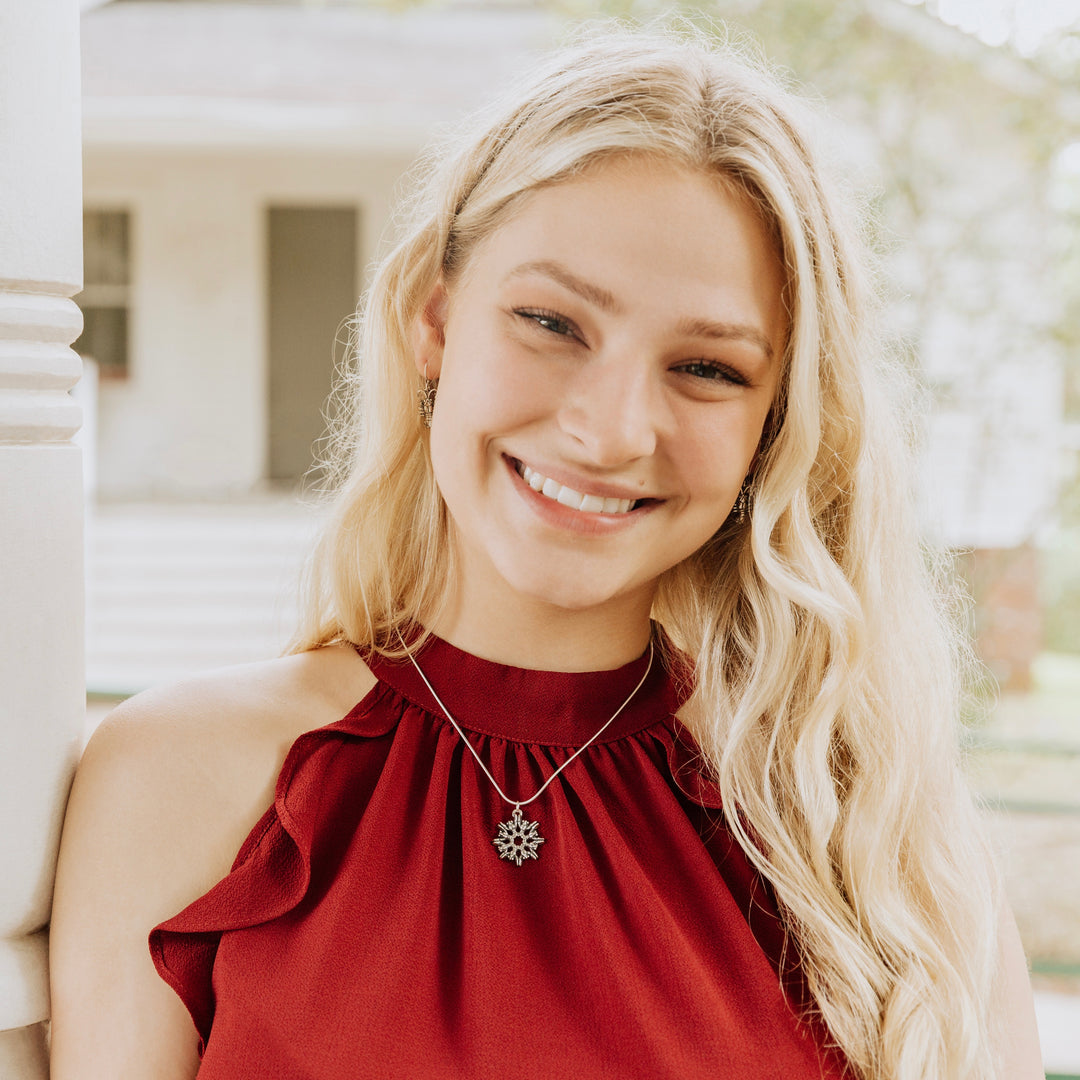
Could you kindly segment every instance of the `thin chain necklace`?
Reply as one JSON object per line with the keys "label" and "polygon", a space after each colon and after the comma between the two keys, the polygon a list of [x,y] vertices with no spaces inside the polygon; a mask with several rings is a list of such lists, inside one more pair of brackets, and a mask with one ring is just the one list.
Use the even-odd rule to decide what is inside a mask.
{"label": "thin chain necklace", "polygon": [[493,841],[500,858],[513,861],[520,867],[526,858],[538,859],[538,849],[545,839],[539,834],[539,822],[525,820],[521,808],[538,799],[559,774],[593,743],[597,740],[627,706],[644,684],[651,670],[654,657],[654,647],[651,637],[649,645],[649,660],[644,674],[625,700],[591,738],[562,763],[530,798],[519,800],[512,799],[505,793],[427,678],[401,636],[400,632],[396,631],[403,649],[433,697],[500,797],[514,808],[510,819],[500,823]]}

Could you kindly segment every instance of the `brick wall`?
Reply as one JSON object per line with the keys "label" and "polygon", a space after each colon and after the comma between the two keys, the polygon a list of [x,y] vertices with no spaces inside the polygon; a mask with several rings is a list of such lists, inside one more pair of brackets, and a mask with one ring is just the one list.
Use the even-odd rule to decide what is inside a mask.
{"label": "brick wall", "polygon": [[975,630],[979,655],[999,683],[1002,691],[1023,692],[1030,690],[1032,685],[1031,666],[1042,647],[1042,617],[1039,599],[1039,554],[1033,545],[1027,544],[1020,547],[1004,549],[976,549],[961,556],[960,567],[975,600]]}

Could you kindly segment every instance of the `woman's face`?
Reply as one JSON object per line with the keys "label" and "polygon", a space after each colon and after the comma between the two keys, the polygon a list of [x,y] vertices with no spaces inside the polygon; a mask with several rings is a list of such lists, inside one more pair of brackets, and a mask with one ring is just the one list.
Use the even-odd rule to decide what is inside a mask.
{"label": "woman's face", "polygon": [[612,613],[648,613],[659,576],[703,545],[726,519],[754,458],[777,386],[785,329],[778,258],[749,202],[708,176],[641,156],[598,163],[575,179],[529,193],[510,218],[475,248],[458,278],[433,294],[417,329],[417,367],[440,380],[431,433],[432,462],[462,560],[464,596],[482,595],[488,603],[538,602],[573,611],[613,604]]}

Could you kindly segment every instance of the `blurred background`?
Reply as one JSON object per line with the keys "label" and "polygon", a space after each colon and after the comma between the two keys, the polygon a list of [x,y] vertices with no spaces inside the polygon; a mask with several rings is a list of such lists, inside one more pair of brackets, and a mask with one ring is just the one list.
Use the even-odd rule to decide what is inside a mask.
{"label": "blurred background", "polygon": [[396,187],[425,144],[469,108],[484,102],[581,19],[613,14],[642,19],[677,11],[715,33],[752,41],[827,105],[820,137],[870,209],[888,300],[887,331],[898,353],[921,374],[930,407],[921,472],[926,535],[954,552],[974,602],[971,626],[990,675],[967,734],[971,774],[999,849],[1035,978],[1049,1074],[1080,1075],[1080,180],[1080,0],[720,0],[700,6],[594,0],[382,3],[359,0],[82,0],[85,215],[84,333],[74,346],[88,361],[81,385],[88,500],[88,730],[117,699],[199,669],[277,654],[292,628],[296,574],[319,520],[314,463],[341,332],[387,235]]}

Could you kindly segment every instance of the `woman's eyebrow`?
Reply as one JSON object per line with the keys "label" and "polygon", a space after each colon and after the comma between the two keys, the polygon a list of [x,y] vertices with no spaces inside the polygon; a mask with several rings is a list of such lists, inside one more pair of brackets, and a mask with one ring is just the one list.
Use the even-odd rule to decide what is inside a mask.
{"label": "woman's eyebrow", "polygon": [[[535,274],[545,276],[608,313],[617,314],[622,311],[622,306],[613,294],[600,286],[580,278],[562,264],[554,260],[535,260],[517,266],[508,273],[504,280],[508,281],[520,276]],[[768,361],[773,359],[773,349],[766,335],[753,325],[696,318],[680,320],[676,328],[677,332],[688,337],[710,338],[717,340],[743,340],[760,348]]]}
{"label": "woman's eyebrow", "polygon": [[768,360],[772,360],[774,353],[771,343],[761,330],[749,324],[713,321],[701,319],[686,319],[680,321],[677,326],[678,332],[692,337],[700,337],[724,340],[737,339],[746,341],[759,347],[763,352]]}
{"label": "woman's eyebrow", "polygon": [[532,274],[538,274],[548,277],[558,284],[580,296],[605,312],[617,314],[623,309],[613,294],[607,290],[583,279],[574,274],[559,262],[552,260],[537,260],[522,264],[510,271],[504,280],[510,280],[516,277]]}

